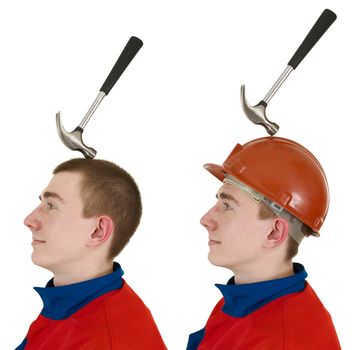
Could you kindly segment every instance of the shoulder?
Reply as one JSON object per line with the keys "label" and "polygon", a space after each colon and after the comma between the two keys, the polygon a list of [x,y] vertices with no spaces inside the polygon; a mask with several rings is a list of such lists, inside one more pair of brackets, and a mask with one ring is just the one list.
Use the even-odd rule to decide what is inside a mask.
{"label": "shoulder", "polygon": [[333,323],[330,315],[310,285],[307,282],[305,288],[302,292],[295,293],[282,298],[282,318],[284,327],[283,332],[284,339],[287,344],[292,344],[298,348],[303,347],[311,349],[330,350],[340,349],[339,343]]}
{"label": "shoulder", "polygon": [[297,315],[310,319],[314,319],[316,325],[318,322],[319,324],[330,323],[331,319],[330,315],[311,286],[306,282],[305,289],[301,292],[290,295],[284,300],[286,308],[288,312],[288,316],[292,317],[293,320],[298,319]]}
{"label": "shoulder", "polygon": [[129,314],[133,314],[135,313],[149,315],[150,311],[149,310],[142,300],[132,288],[128,285],[126,281],[123,281],[123,285],[120,289],[107,294],[107,296],[104,300],[104,302],[108,307],[107,311],[112,314],[116,313],[121,314],[127,313]]}
{"label": "shoulder", "polygon": [[148,308],[141,299],[128,284],[124,281],[122,288],[110,294],[104,301],[107,320],[110,334],[116,343],[124,349],[123,345],[125,341],[127,348],[133,348],[143,347],[143,349],[150,349],[157,350],[166,349],[152,315]]}

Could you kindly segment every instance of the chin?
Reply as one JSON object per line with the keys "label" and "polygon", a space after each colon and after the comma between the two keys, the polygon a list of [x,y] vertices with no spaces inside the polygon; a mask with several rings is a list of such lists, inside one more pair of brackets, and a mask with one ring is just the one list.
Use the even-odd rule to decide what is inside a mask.
{"label": "chin", "polygon": [[214,254],[211,253],[213,252],[209,252],[208,257],[209,262],[213,265],[218,267],[222,267],[230,270],[233,271],[233,268],[234,264],[232,261],[232,264],[227,261],[222,257],[220,257]]}
{"label": "chin", "polygon": [[39,256],[33,252],[31,258],[32,261],[34,265],[50,270],[49,263]]}
{"label": "chin", "polygon": [[208,259],[211,264],[215,266],[224,267],[221,261],[221,258],[220,258],[214,254],[210,251],[208,254]]}

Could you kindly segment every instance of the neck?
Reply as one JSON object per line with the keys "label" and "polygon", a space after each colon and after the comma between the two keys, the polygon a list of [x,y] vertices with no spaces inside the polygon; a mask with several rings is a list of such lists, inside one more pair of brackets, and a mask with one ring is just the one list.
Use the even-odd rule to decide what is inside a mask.
{"label": "neck", "polygon": [[235,284],[244,284],[253,283],[271,280],[282,278],[290,276],[294,274],[293,268],[293,264],[291,260],[287,261],[270,261],[257,263],[257,264],[241,266],[236,266],[231,269],[235,276]]}
{"label": "neck", "polygon": [[69,268],[53,269],[52,271],[54,275],[54,286],[63,286],[81,282],[97,278],[108,274],[113,272],[113,261],[105,261],[100,263],[81,263],[76,266],[70,265]]}

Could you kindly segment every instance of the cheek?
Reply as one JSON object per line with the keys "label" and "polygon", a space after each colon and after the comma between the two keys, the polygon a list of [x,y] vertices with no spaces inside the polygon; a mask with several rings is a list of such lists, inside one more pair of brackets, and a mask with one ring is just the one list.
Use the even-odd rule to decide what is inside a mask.
{"label": "cheek", "polygon": [[248,226],[246,222],[240,218],[236,218],[236,221],[232,218],[228,218],[221,223],[221,230],[223,238],[227,241],[230,241],[235,240],[244,233],[248,230]]}
{"label": "cheek", "polygon": [[258,235],[260,229],[253,219],[242,217],[234,222],[233,220],[226,223],[224,222],[221,238],[221,240],[224,244],[224,249],[230,251],[247,250],[251,250],[258,245]]}

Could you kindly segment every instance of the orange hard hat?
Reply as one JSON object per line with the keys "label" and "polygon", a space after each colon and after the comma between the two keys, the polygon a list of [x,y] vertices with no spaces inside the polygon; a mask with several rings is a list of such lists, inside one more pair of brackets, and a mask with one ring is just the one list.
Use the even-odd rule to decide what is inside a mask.
{"label": "orange hard hat", "polygon": [[313,154],[301,145],[291,140],[277,137],[266,137],[253,140],[243,145],[237,144],[222,166],[213,164],[205,164],[204,167],[222,182],[227,174],[232,176],[285,209],[308,226],[318,235],[327,213],[329,204],[329,193],[327,181],[323,168]]}

